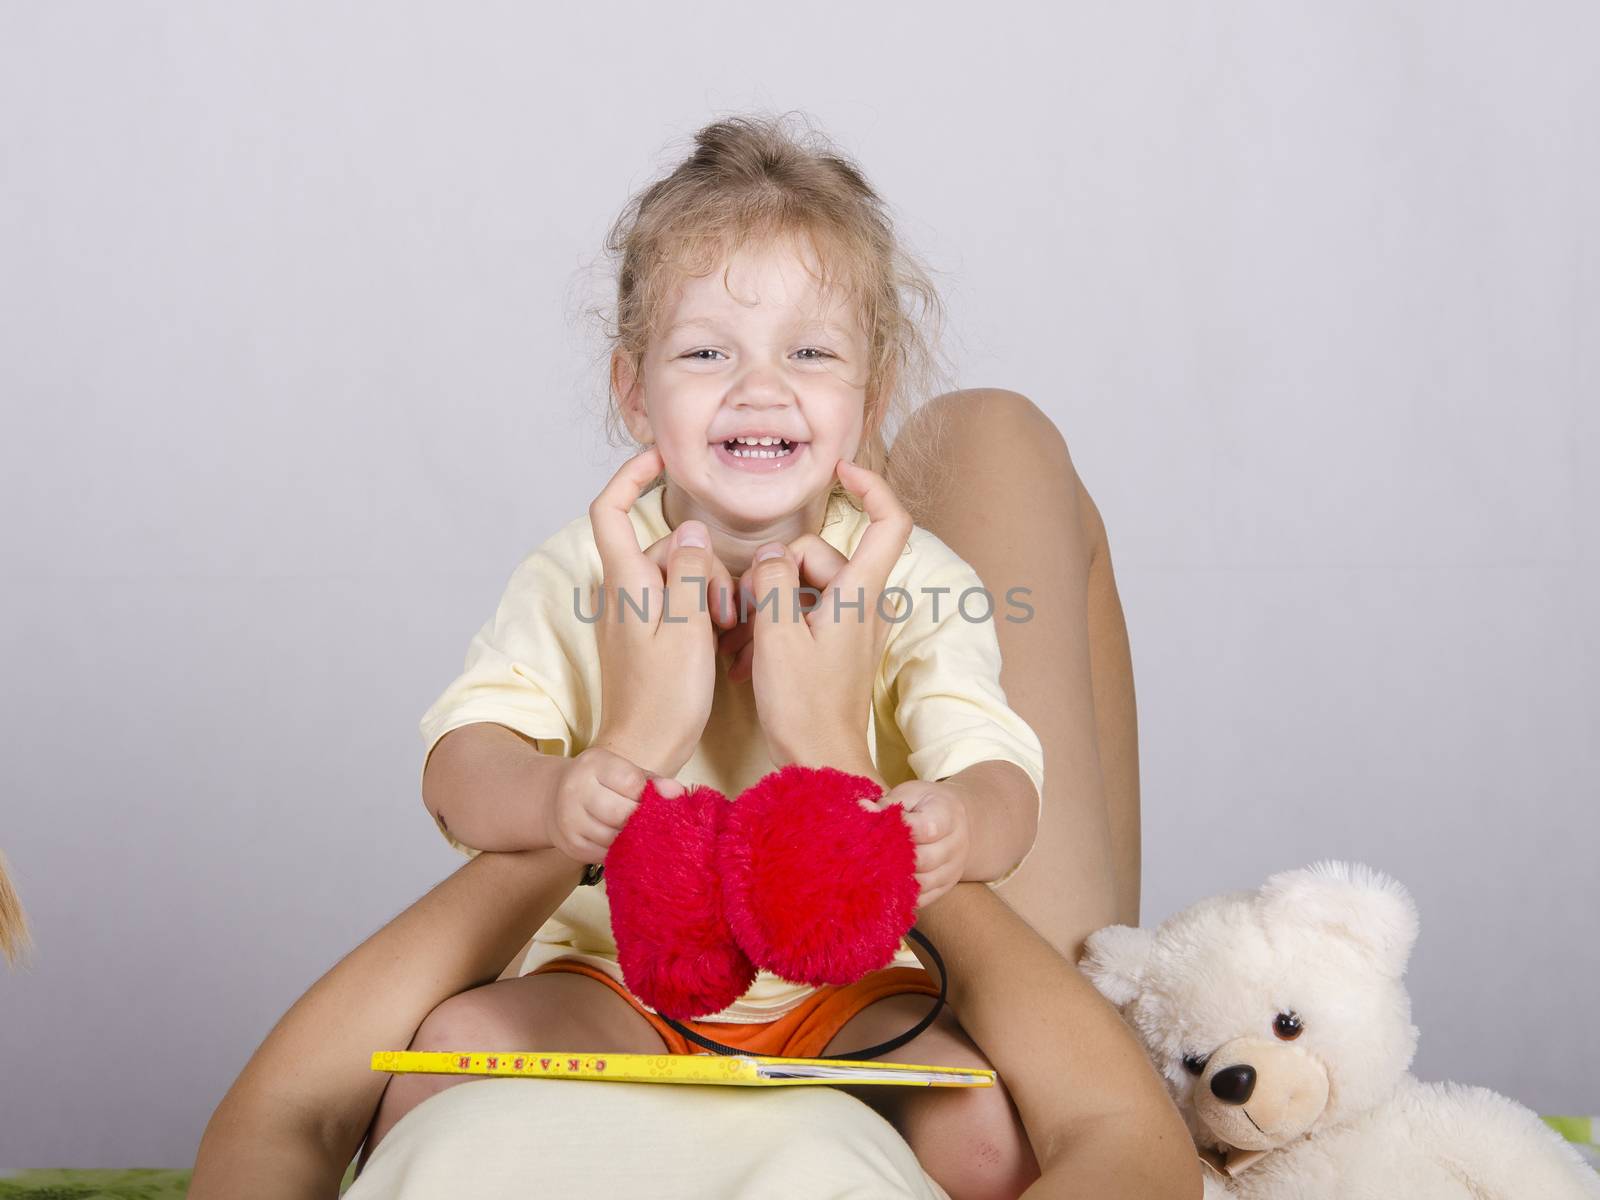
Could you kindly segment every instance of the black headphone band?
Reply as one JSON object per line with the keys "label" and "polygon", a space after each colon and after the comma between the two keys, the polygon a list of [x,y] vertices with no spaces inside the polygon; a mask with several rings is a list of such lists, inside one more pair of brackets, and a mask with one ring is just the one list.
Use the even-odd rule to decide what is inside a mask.
{"label": "black headphone band", "polygon": [[[908,1043],[931,1025],[946,1002],[948,983],[946,969],[942,958],[929,939],[916,928],[907,931],[907,938],[916,942],[926,950],[939,973],[939,990],[934,1005],[914,1026],[893,1038],[862,1050],[817,1056],[829,1060],[866,1060],[875,1058]],[[674,1019],[657,1013],[666,1024],[690,1042],[722,1055],[750,1055],[750,1051],[728,1046],[693,1031]]]}

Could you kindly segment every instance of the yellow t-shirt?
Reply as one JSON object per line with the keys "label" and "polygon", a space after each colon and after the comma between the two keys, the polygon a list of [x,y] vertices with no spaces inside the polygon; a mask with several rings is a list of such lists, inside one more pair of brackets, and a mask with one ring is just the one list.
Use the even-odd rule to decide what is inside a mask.
{"label": "yellow t-shirt", "polygon": [[[1000,683],[1001,656],[992,616],[1001,598],[987,599],[978,573],[931,532],[915,526],[886,586],[907,589],[898,611],[911,614],[890,626],[868,717],[868,747],[877,770],[890,787],[912,779],[942,780],[980,761],[1005,760],[1023,768],[1042,797],[1043,755],[1038,736],[1008,705]],[[444,733],[468,724],[486,722],[507,726],[536,741],[542,752],[573,757],[591,744],[599,729],[601,685],[595,628],[589,586],[602,580],[602,564],[587,512],[558,531],[517,567],[493,616],[470,641],[463,671],[425,713],[419,725],[429,753]],[[731,800],[777,766],[768,755],[749,681],[733,685],[721,669],[716,674],[712,712],[700,743],[677,777],[682,783],[712,786]],[[603,879],[597,886],[579,887],[536,934],[522,973],[556,957],[578,957],[622,981]],[[748,1023],[769,1021],[792,1009],[813,990],[762,971],[746,994],[724,1011],[702,1019]],[[833,498],[819,537],[849,558],[870,521],[844,498]],[[629,513],[642,550],[671,532],[662,512],[663,485],[642,494]],[[894,964],[917,967],[919,961],[904,942]],[[441,827],[441,833],[461,852],[475,854]],[[1026,856],[992,884],[1007,880]]]}

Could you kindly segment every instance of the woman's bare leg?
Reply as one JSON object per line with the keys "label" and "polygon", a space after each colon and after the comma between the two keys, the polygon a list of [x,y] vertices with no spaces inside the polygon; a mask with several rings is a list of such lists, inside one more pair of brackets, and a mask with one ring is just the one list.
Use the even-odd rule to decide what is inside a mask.
{"label": "woman's bare leg", "polygon": [[[496,981],[449,998],[425,1017],[408,1047],[413,1050],[557,1050],[575,1052],[597,1051],[660,1054],[668,1050],[662,1037],[627,1002],[602,983],[575,973],[552,972]],[[383,1093],[357,1167],[362,1170],[380,1141],[406,1113],[436,1092],[486,1076],[419,1074],[395,1074]]]}
{"label": "woman's bare leg", "polygon": [[195,1200],[226,1197],[230,1200],[319,1200],[332,1194],[364,1137],[389,1078],[368,1068],[372,1051],[406,1045],[428,1014],[447,998],[491,980],[528,929],[539,927],[577,886],[582,869],[555,849],[481,854],[468,861],[343,958],[300,997],[259,1046],[212,1115],[201,1141],[188,1195]]}
{"label": "woman's bare leg", "polygon": [[[917,440],[949,465],[948,487],[911,509],[912,516],[971,564],[995,599],[995,623],[1003,658],[1002,685],[1012,706],[1036,731],[1044,748],[1046,780],[1038,842],[1030,860],[996,891],[1061,953],[1076,962],[1086,934],[1111,923],[1138,923],[1140,854],[1137,736],[1130,652],[1103,523],[1073,465],[1065,441],[1049,417],[1023,395],[998,389],[974,389],[938,396],[909,418],[890,452],[887,479],[897,492],[897,462],[915,461],[914,455],[895,452]],[[1021,598],[1034,609],[1029,620],[1007,621],[1026,613],[1006,600],[1011,588],[1030,588]]]}

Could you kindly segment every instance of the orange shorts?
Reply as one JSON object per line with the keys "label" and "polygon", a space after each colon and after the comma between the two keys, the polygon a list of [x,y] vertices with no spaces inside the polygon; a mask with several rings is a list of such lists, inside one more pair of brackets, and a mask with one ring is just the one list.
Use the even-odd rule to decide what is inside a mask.
{"label": "orange shorts", "polygon": [[[793,1009],[766,1023],[739,1023],[689,1020],[681,1023],[698,1034],[755,1055],[806,1058],[819,1058],[829,1043],[848,1022],[870,1004],[889,996],[908,993],[938,996],[938,986],[924,969],[900,966],[878,970],[847,986],[821,986]],[[620,983],[600,969],[578,960],[555,958],[529,973],[566,972],[581,974],[605,984],[625,1000],[659,1033],[672,1054],[694,1054],[707,1052],[671,1028],[659,1015],[649,1011]]]}

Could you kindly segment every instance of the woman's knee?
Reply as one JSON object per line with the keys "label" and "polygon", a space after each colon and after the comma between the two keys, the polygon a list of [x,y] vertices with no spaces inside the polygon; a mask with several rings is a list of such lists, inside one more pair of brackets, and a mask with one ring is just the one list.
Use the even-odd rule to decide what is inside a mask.
{"label": "woman's knee", "polygon": [[929,403],[939,405],[947,420],[960,429],[959,436],[970,444],[972,438],[992,438],[1003,449],[1013,450],[1021,442],[1055,460],[1054,466],[1075,493],[1079,521],[1092,559],[1105,554],[1109,543],[1101,512],[1076,469],[1065,435],[1050,416],[1026,395],[1009,389],[975,388],[945,393]]}
{"label": "woman's knee", "polygon": [[1015,1200],[1039,1175],[1039,1169],[1021,1122],[1001,1083],[993,1087],[954,1095],[937,1089],[917,1094],[901,1113],[902,1132],[927,1170],[955,1200]]}
{"label": "woman's knee", "polygon": [[421,1050],[533,1048],[535,1039],[546,1047],[575,1051],[610,1050],[619,1052],[660,1053],[666,1048],[663,1038],[629,1004],[604,984],[575,973],[547,973],[497,981],[459,994],[441,1003],[420,1023],[411,1048]]}
{"label": "woman's knee", "polygon": [[501,1037],[519,1032],[507,1018],[504,1005],[496,1003],[486,990],[495,985],[485,985],[448,998],[433,1009],[418,1027],[411,1044],[412,1050],[433,1051],[494,1047]]}
{"label": "woman's knee", "polygon": [[1027,438],[1070,459],[1066,438],[1054,420],[1028,396],[1010,389],[982,387],[956,390],[936,396],[924,406],[931,418],[961,429],[965,438]]}

